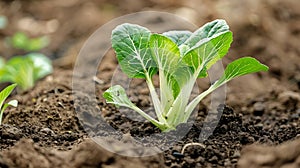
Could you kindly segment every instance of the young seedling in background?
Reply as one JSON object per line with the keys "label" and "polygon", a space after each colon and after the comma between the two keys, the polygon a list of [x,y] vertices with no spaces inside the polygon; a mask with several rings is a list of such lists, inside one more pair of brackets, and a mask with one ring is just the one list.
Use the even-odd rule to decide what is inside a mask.
{"label": "young seedling in background", "polygon": [[45,47],[49,44],[49,38],[46,36],[39,37],[35,38],[29,38],[25,33],[21,32],[17,32],[11,37],[7,39],[8,43],[13,47],[17,49],[21,49],[26,51],[29,52],[38,51]]}
{"label": "young seedling in background", "polygon": [[12,100],[7,103],[4,103],[4,102],[14,89],[17,85],[18,84],[13,84],[9,86],[8,86],[3,90],[0,92],[0,124],[1,126],[3,114],[5,109],[9,106],[12,106],[17,107],[18,103],[18,101],[16,100]]}
{"label": "young seedling in background", "polygon": [[[11,37],[6,38],[7,43],[16,49],[20,49],[29,52],[31,52],[40,50],[48,45],[50,40],[49,39],[47,36],[45,36],[33,38],[28,37],[25,33],[21,32],[17,32]],[[4,16],[0,15],[0,29],[4,29],[6,27],[7,23],[7,18]]]}
{"label": "young seedling in background", "polygon": [[[163,131],[168,131],[174,129],[181,123],[186,123],[195,108],[203,98],[218,88],[236,77],[260,71],[267,71],[268,67],[262,64],[254,58],[246,57],[238,59],[230,63],[226,68],[223,75],[206,90],[191,101],[189,101],[191,94],[197,78],[202,78],[207,76],[207,70],[219,60],[221,60],[227,53],[230,47],[232,40],[232,33],[224,20],[216,20],[206,24],[194,32],[184,31],[171,31],[161,34],[151,33],[148,29],[138,25],[125,23],[116,27],[112,33],[112,46],[116,53],[118,61],[123,72],[132,78],[144,78],[148,86],[156,114],[156,118],[151,117],[131,102],[127,96],[125,90],[119,85],[113,86],[104,92],[103,96],[108,103],[126,107],[133,109]],[[153,75],[159,73],[160,94],[158,95],[153,84],[152,79]]]}
{"label": "young seedling in background", "polygon": [[[33,87],[36,81],[44,77],[49,74],[53,72],[52,64],[51,60],[42,53],[30,53],[23,56],[16,56],[12,58],[6,62],[3,58],[0,57],[0,83],[5,82],[17,83],[21,91],[25,91]],[[31,52],[39,50],[45,47],[49,44],[49,40],[46,36],[34,38],[30,38],[25,34],[21,32],[17,32],[11,37],[7,39],[8,44],[17,49],[21,49],[27,52]],[[0,16],[0,28],[5,27],[7,20],[5,16]]]}
{"label": "young seedling in background", "polygon": [[44,55],[40,53],[30,53],[30,54],[23,56],[17,56],[12,58],[5,63],[0,57],[0,83],[2,82],[6,82],[17,83],[21,90],[25,91],[33,87],[38,79],[40,79],[53,72],[52,64],[50,59]]}

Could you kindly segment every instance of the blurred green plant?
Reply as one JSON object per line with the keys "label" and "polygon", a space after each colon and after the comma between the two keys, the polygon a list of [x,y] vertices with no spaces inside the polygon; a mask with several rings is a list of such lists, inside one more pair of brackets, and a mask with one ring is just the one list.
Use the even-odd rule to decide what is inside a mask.
{"label": "blurred green plant", "polygon": [[36,81],[40,79],[53,72],[53,69],[52,64],[50,59],[43,54],[39,53],[31,53],[24,56],[16,56],[12,58],[6,62],[5,63],[3,59],[0,59],[0,82],[6,82],[17,83],[21,90],[21,91],[25,91],[31,88],[35,85]]}
{"label": "blurred green plant", "polygon": [[[53,69],[51,60],[43,54],[36,52],[47,46],[49,43],[49,37],[45,36],[35,38],[31,38],[22,32],[17,32],[11,37],[6,38],[6,43],[14,48],[24,50],[30,54],[19,56],[13,56],[10,60],[6,61],[0,57],[0,83],[5,82],[16,83],[21,91],[25,91],[31,88],[35,85],[36,81],[40,79],[53,72]],[[4,28],[7,22],[7,18],[4,16],[0,16],[0,27]]]}
{"label": "blurred green plant", "polygon": [[4,103],[4,102],[8,97],[17,85],[18,84],[12,84],[8,86],[5,89],[0,92],[0,126],[2,122],[3,113],[5,109],[9,106],[12,106],[17,107],[18,103],[18,101],[16,100],[12,100],[7,103]]}
{"label": "blurred green plant", "polygon": [[25,33],[21,32],[17,32],[11,37],[7,39],[8,43],[9,44],[13,47],[17,49],[21,49],[27,51],[27,52],[31,52],[40,50],[45,47],[49,44],[49,38],[46,36],[39,37],[35,38],[29,38]]}

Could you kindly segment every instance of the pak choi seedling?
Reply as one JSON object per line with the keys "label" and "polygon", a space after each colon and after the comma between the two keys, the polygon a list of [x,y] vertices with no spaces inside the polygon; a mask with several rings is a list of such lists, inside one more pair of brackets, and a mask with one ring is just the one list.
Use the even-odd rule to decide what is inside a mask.
{"label": "pak choi seedling", "polygon": [[[125,90],[119,85],[113,86],[104,92],[103,96],[107,102],[114,104],[118,107],[121,106],[133,109],[163,131],[168,131],[176,128],[178,124],[187,122],[193,111],[203,98],[218,88],[236,77],[261,71],[267,71],[268,67],[255,59],[250,57],[246,57],[238,59],[230,63],[226,68],[223,75],[205,91],[190,101],[190,97],[197,78],[202,78],[207,76],[207,72],[217,61],[222,59],[227,53],[230,47],[232,40],[232,33],[224,20],[216,20],[206,24],[194,32],[186,31],[170,31],[160,34],[150,32],[147,28],[134,24],[125,23],[116,27],[112,32],[112,47],[116,53],[117,59],[122,70],[126,74],[131,78],[144,78],[148,86],[157,118],[153,118],[130,101],[126,94]],[[157,93],[153,84],[152,76],[159,73],[159,94]]]}
{"label": "pak choi seedling", "polygon": [[6,82],[17,83],[21,90],[24,91],[28,90],[28,89],[32,88],[37,80],[42,78],[49,74],[53,72],[52,64],[50,59],[44,55],[40,53],[30,53],[30,54],[23,56],[17,56],[13,57],[5,63],[4,60],[0,58],[0,82]]}
{"label": "pak choi seedling", "polygon": [[5,109],[9,106],[12,106],[17,107],[18,103],[18,101],[16,100],[12,100],[7,103],[4,103],[4,102],[14,89],[17,85],[18,84],[13,84],[9,86],[8,86],[3,90],[0,92],[0,126],[2,122],[3,113]]}
{"label": "pak choi seedling", "polygon": [[33,38],[29,38],[25,33],[21,32],[17,32],[11,37],[7,39],[9,44],[13,47],[17,49],[21,49],[26,51],[29,52],[38,51],[45,47],[49,44],[49,38],[46,36],[39,37]]}

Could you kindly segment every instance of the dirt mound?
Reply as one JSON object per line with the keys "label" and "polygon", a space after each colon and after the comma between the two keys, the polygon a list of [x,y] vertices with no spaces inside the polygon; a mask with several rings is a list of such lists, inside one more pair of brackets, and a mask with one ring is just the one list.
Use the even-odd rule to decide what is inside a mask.
{"label": "dirt mound", "polygon": [[278,146],[255,145],[246,146],[242,151],[241,153],[241,157],[238,163],[238,167],[243,168],[279,168],[283,167],[290,168],[296,168],[300,167],[300,139],[298,139],[291,142],[287,142]]}
{"label": "dirt mound", "polygon": [[[1,153],[0,158],[0,167],[12,167],[25,168],[29,167],[34,168],[80,168],[84,167],[95,168],[101,167],[106,168],[112,167],[117,168],[125,168],[140,167],[157,168],[164,167],[164,162],[161,155],[139,158],[132,158],[118,155],[110,152],[100,147],[100,146],[90,139],[84,139],[82,143],[76,147],[69,151],[47,150],[43,148],[36,145],[32,140],[28,139],[22,139],[10,150]],[[115,145],[119,145],[118,142],[110,141]]]}

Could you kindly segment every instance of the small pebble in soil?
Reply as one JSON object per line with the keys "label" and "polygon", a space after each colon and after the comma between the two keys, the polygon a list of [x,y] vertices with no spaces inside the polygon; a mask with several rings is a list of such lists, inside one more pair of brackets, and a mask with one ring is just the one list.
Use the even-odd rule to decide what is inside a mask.
{"label": "small pebble in soil", "polygon": [[253,143],[255,140],[255,138],[254,138],[247,133],[241,133],[240,136],[240,143],[244,145],[246,144]]}
{"label": "small pebble in soil", "polygon": [[263,124],[261,123],[257,124],[255,126],[256,129],[261,130],[263,129]]}
{"label": "small pebble in soil", "polygon": [[214,163],[218,163],[218,157],[216,156],[214,156],[210,158],[209,161],[209,162]]}
{"label": "small pebble in soil", "polygon": [[256,102],[253,106],[253,114],[256,116],[262,116],[262,114],[263,114],[265,109],[265,105],[261,102]]}
{"label": "small pebble in soil", "polygon": [[170,167],[173,168],[180,168],[181,166],[176,163],[172,163]]}
{"label": "small pebble in soil", "polygon": [[173,151],[172,154],[174,157],[179,158],[183,158],[185,156],[183,154],[177,151]]}
{"label": "small pebble in soil", "polygon": [[229,159],[225,159],[224,166],[227,167],[231,166],[231,163]]}
{"label": "small pebble in soil", "polygon": [[289,117],[291,117],[291,119],[298,119],[300,116],[299,114],[293,114]]}
{"label": "small pebble in soil", "polygon": [[47,134],[54,135],[55,134],[54,131],[49,128],[43,128],[39,131]]}
{"label": "small pebble in soil", "polygon": [[187,157],[186,159],[185,157],[185,161],[190,165],[192,165],[194,163],[194,159],[193,159],[189,157]]}
{"label": "small pebble in soil", "polygon": [[233,158],[239,158],[240,156],[240,151],[235,151],[232,157]]}

